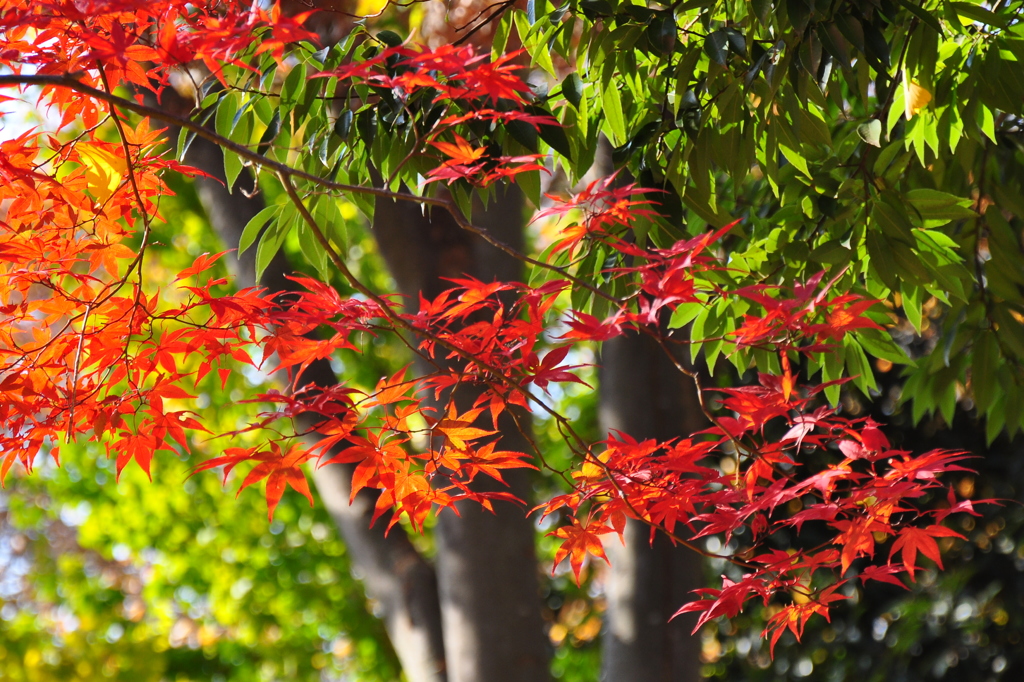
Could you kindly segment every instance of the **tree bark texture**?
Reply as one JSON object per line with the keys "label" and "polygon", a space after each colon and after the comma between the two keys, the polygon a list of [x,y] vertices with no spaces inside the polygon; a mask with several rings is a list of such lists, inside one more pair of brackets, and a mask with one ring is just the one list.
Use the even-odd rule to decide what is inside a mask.
{"label": "tree bark texture", "polygon": [[[459,505],[460,516],[446,511],[440,515],[436,530],[438,589],[440,598],[449,681],[454,682],[531,682],[549,679],[549,647],[544,636],[533,527],[521,507],[497,501],[494,515],[473,504]],[[415,204],[377,200],[373,228],[385,260],[411,306],[421,290],[428,299],[453,285],[441,278],[471,276],[484,280],[519,281],[523,264],[459,228],[445,211],[424,212]],[[518,189],[501,190],[491,205],[473,215],[474,222],[505,243],[518,248],[522,244],[523,204]],[[530,444],[519,429],[529,430],[529,421],[521,414],[516,421],[507,415],[499,424],[502,450],[529,451]],[[503,474],[511,492],[524,501],[530,498],[529,474],[522,469]],[[468,409],[477,393],[471,386],[455,395],[460,410]],[[491,490],[503,489],[495,483]]]}
{"label": "tree bark texture", "polygon": [[[442,627],[435,570],[416,550],[399,527],[385,536],[385,522],[369,527],[377,495],[365,489],[349,504],[352,465],[331,465],[313,471],[314,482],[322,500],[342,535],[354,568],[360,574],[368,596],[380,605],[383,619],[393,647],[410,682],[445,682],[446,677]],[[229,194],[224,184],[223,158],[220,148],[198,137],[189,148],[186,162],[217,178],[196,178],[197,193],[212,225],[227,246],[236,247],[246,223],[264,207],[259,196],[248,198],[237,189]],[[274,293],[284,293],[294,288],[285,277],[291,270],[283,253],[279,253],[264,273],[260,283]],[[255,285],[255,247],[231,262],[239,288]],[[302,376],[304,383],[328,386],[338,382],[327,361],[317,361]]]}
{"label": "tree bark texture", "polygon": [[[375,498],[365,490],[350,507],[348,500],[351,467],[334,465],[314,472],[314,480],[347,545],[355,568],[362,575],[368,596],[380,603],[387,630],[408,678],[413,682],[523,682],[548,679],[549,650],[541,617],[533,529],[520,508],[498,502],[495,516],[469,504],[460,509],[462,517],[444,513],[438,522],[436,569],[421,557],[398,528],[385,538],[381,526],[368,528]],[[667,625],[668,618],[700,583],[699,558],[659,537],[651,548],[647,529],[630,523],[624,548],[611,542],[603,679],[613,682],[660,680],[686,682],[699,679],[698,644],[684,618]],[[451,285],[441,278],[469,275],[485,280],[519,280],[521,264],[462,230],[443,211],[424,212],[414,204],[379,201],[373,228],[382,252],[402,292],[416,301],[419,290],[430,298]],[[618,428],[637,437],[669,438],[698,430],[702,424],[693,388],[650,341],[637,337],[606,343],[603,352],[601,417],[605,428]],[[236,244],[247,221],[262,208],[262,201],[227,191],[217,180],[199,178],[196,187],[213,225],[228,246]],[[510,190],[474,219],[499,239],[515,247],[520,246],[523,220],[520,196]],[[224,178],[219,148],[198,138],[190,148],[188,162],[214,176]],[[265,272],[261,283],[274,291],[289,291],[288,262],[280,255]],[[502,449],[525,450],[530,447],[511,420],[502,426]],[[238,286],[254,285],[254,252],[250,250],[235,264]],[[312,366],[304,378],[323,386],[337,381],[326,361]],[[515,470],[506,476],[514,495],[529,498],[528,474]]]}
{"label": "tree bark texture", "polygon": [[[671,615],[694,596],[689,592],[703,585],[701,556],[681,546],[675,546],[661,533],[656,533],[652,545],[649,527],[630,519],[625,534],[625,547],[612,535],[605,546],[611,565],[606,584],[607,609],[603,637],[602,681],[609,682],[696,682],[700,679],[699,638],[690,635],[696,620],[692,613],[669,621]],[[655,341],[643,335],[631,335],[603,343],[600,360],[600,419],[603,430],[617,429],[636,438],[665,440],[690,434],[706,426],[693,382],[677,370]]]}

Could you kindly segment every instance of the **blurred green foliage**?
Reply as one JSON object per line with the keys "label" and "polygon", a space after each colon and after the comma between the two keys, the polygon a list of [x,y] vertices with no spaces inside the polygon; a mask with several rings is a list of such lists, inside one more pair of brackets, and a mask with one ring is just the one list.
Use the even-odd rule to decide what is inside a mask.
{"label": "blurred green foliage", "polygon": [[[256,490],[233,497],[214,473],[189,477],[190,467],[226,446],[224,441],[195,439],[189,460],[165,452],[157,456],[153,483],[135,465],[126,469],[115,484],[114,462],[106,458],[102,443],[81,443],[61,448],[61,469],[48,464],[32,474],[9,478],[0,513],[0,664],[3,680],[227,680],[324,679],[397,680],[398,664],[383,631],[350,568],[346,553],[322,504],[311,509],[299,495],[285,495],[272,524],[267,522],[265,502]],[[208,225],[189,184],[171,179],[179,196],[165,199],[161,209],[170,222],[156,225],[146,267],[147,287],[164,287],[199,254],[223,250]],[[204,382],[196,401],[212,428],[231,431],[252,417],[252,406],[241,403],[266,376],[251,369],[233,373],[222,388],[218,380]],[[371,375],[374,366],[362,358],[362,367]]]}

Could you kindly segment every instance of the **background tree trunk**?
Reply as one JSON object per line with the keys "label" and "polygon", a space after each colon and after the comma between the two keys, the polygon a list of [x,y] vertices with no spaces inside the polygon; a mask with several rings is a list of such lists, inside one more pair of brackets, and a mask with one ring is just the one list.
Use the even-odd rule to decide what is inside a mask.
{"label": "background tree trunk", "polygon": [[[651,543],[649,527],[630,519],[625,535],[625,547],[612,535],[605,546],[611,565],[606,584],[607,608],[603,639],[602,681],[611,682],[695,682],[700,679],[699,638],[690,634],[697,618],[691,613],[668,622],[673,613],[694,595],[689,592],[703,584],[701,556],[681,546],[675,546],[660,532]],[[706,426],[692,381],[680,373],[656,342],[644,335],[631,335],[603,343],[600,360],[600,418],[602,430],[617,429],[639,439],[653,438],[661,440],[688,436]]]}
{"label": "background tree trunk", "polygon": [[[549,648],[544,636],[533,525],[519,506],[497,502],[494,515],[473,504],[459,505],[460,515],[441,513],[436,530],[436,563],[449,681],[454,682],[530,682],[549,679]],[[373,228],[384,257],[409,303],[417,301],[420,290],[429,298],[452,286],[442,278],[470,275],[484,281],[519,281],[523,264],[459,228],[449,214],[439,211],[425,213],[415,204],[377,200]],[[493,203],[473,216],[474,222],[502,241],[517,248],[522,245],[523,207],[521,192],[512,188],[499,191]],[[530,444],[518,429],[529,429],[529,422],[521,414],[517,424],[507,415],[499,424],[501,438],[499,449],[529,451]],[[530,499],[529,473],[523,469],[503,474],[511,492],[522,500]],[[460,410],[469,408],[477,392],[471,386],[456,395]],[[491,489],[503,489],[496,483]]]}
{"label": "background tree trunk", "polygon": [[[385,537],[385,522],[369,527],[376,498],[374,491],[364,490],[349,504],[352,465],[333,465],[312,471],[319,494],[345,541],[353,566],[360,575],[368,596],[377,602],[393,647],[410,682],[446,682],[443,638],[436,577],[433,566],[422,558],[399,527]],[[223,159],[220,147],[197,137],[189,148],[186,162],[216,178],[196,178],[197,193],[213,227],[228,247],[236,247],[245,226],[265,205],[259,195],[250,199],[237,190],[229,194],[224,184]],[[291,282],[284,277],[292,271],[283,253],[279,253],[264,273],[260,283],[272,292],[283,293],[292,289]],[[239,288],[255,285],[255,247],[232,262]],[[305,383],[328,386],[338,382],[327,361],[317,361],[301,376]]]}
{"label": "background tree trunk", "polygon": [[[436,531],[436,568],[420,556],[399,528],[385,538],[382,524],[368,528],[375,497],[365,490],[350,507],[348,500],[351,467],[334,465],[314,472],[316,487],[344,538],[370,598],[379,602],[387,630],[408,678],[414,682],[523,682],[549,679],[549,650],[541,617],[533,527],[520,508],[498,502],[495,516],[468,504],[461,508],[462,517],[442,513]],[[613,542],[607,547],[613,564],[607,583],[608,608],[604,640],[603,678],[609,682],[656,681],[688,682],[699,679],[699,641],[689,635],[692,619],[681,618],[666,626],[669,617],[701,582],[700,558],[659,536],[651,548],[647,528],[630,523],[624,548]],[[468,274],[486,281],[521,279],[521,264],[462,230],[443,211],[425,213],[414,204],[379,201],[373,228],[382,252],[402,292],[416,302],[419,290],[430,298],[451,285],[441,278]],[[603,427],[620,429],[637,437],[669,438],[690,433],[703,426],[693,387],[647,338],[632,337],[607,343],[602,351],[601,412]],[[234,246],[248,220],[263,207],[260,199],[229,192],[218,181],[200,178],[196,187],[212,223],[227,245]],[[503,242],[518,247],[522,242],[523,208],[518,191],[501,192],[493,205],[473,218]],[[223,178],[220,149],[198,138],[190,148],[188,162],[216,177]],[[262,284],[274,291],[287,291],[289,266],[281,254],[263,275]],[[502,424],[502,448],[525,451],[530,447],[511,420]],[[312,365],[304,379],[324,386],[337,381],[327,362]],[[239,287],[255,284],[252,249],[236,264]],[[529,499],[529,475],[515,470],[506,476],[514,495]]]}

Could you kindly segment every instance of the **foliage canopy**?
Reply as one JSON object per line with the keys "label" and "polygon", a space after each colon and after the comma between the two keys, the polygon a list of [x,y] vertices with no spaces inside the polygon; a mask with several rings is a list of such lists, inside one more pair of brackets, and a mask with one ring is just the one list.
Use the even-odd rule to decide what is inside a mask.
{"label": "foliage canopy", "polygon": [[[118,476],[133,459],[148,475],[155,452],[187,452],[201,433],[231,436],[221,455],[197,464],[195,470],[244,468],[239,488],[264,483],[271,517],[288,486],[313,500],[302,465],[355,464],[352,490],[379,489],[376,515],[421,528],[431,514],[467,499],[488,507],[514,497],[476,484],[510,469],[547,466],[543,452],[502,452],[494,439],[500,415],[530,409],[548,414],[574,454],[561,494],[543,502],[542,514],[562,514],[555,561],[567,558],[577,577],[587,555],[603,557],[601,538],[635,518],[683,543],[718,534],[742,573],[681,610],[734,617],[753,597],[780,603],[768,626],[772,644],[847,597],[849,581],[913,582],[922,556],[941,566],[940,543],[959,534],[942,523],[953,512],[977,513],[939,474],[963,470],[961,452],[896,450],[875,421],[835,410],[845,390],[851,404],[877,390],[876,372],[904,364],[903,394],[916,420],[936,411],[950,423],[959,398],[968,395],[992,438],[1022,428],[1022,145],[1024,33],[1020,2],[688,2],[643,5],[592,0],[555,7],[532,0],[522,10],[504,3],[478,23],[493,28],[492,55],[458,43],[430,49],[405,43],[396,33],[355,27],[338,43],[322,46],[301,15],[218,2],[4,2],[0,24],[1,85],[34,85],[62,120],[59,134],[27,133],[0,143],[5,218],[0,228],[0,442],[5,476],[17,461],[31,469],[40,453],[58,460],[61,442],[96,440],[115,458]],[[232,293],[213,254],[179,271],[173,290],[148,286],[145,264],[168,173],[193,172],[160,151],[157,122],[180,128],[179,159],[197,134],[221,146],[229,187],[251,166],[270,203],[247,227],[238,249],[255,249],[258,273],[290,239],[310,266],[287,297],[256,287]],[[559,384],[580,383],[573,350],[628,334],[649,334],[696,383],[710,427],[688,439],[657,443],[615,433],[589,443],[549,398]],[[409,201],[452,213],[461,226],[524,261],[525,282],[452,281],[452,288],[406,312],[395,295],[362,279],[352,249],[356,227],[339,196],[372,217],[376,199]],[[371,386],[303,384],[302,372],[315,361],[359,350],[365,338],[395,333],[433,370],[423,375],[398,370]],[[519,253],[473,224],[473,197],[488,199],[498,182],[515,182],[546,220],[533,253]],[[193,407],[194,392],[226,384],[240,365],[285,376],[288,387],[255,394],[252,420],[240,428],[212,428]],[[772,539],[806,524],[825,530],[826,541],[781,550]],[[188,117],[152,104],[170,87],[196,100]],[[579,185],[598,158],[607,139],[614,174]]]}

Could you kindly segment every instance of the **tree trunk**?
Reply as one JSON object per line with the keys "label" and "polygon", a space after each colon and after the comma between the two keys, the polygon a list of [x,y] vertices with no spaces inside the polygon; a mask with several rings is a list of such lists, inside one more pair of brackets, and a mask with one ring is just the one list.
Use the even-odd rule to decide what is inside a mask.
{"label": "tree trunk", "polygon": [[[459,505],[459,515],[447,512],[440,515],[436,531],[438,583],[450,682],[531,682],[549,679],[549,651],[543,633],[533,526],[520,507],[498,502],[493,515],[474,504]],[[442,278],[470,275],[482,280],[519,281],[523,264],[459,228],[447,213],[439,211],[425,213],[414,204],[378,200],[373,225],[381,250],[401,290],[412,304],[421,290],[429,298],[452,286]],[[509,245],[519,247],[522,241],[523,209],[521,194],[516,189],[500,190],[494,204],[474,216],[475,222]],[[529,429],[529,422],[521,418],[517,426],[509,416],[499,424],[501,435],[500,449],[527,451],[530,445],[518,429]],[[523,500],[530,498],[529,474],[521,469],[504,475],[512,493]],[[475,395],[470,388],[455,395],[461,409],[467,408]]]}
{"label": "tree trunk", "polygon": [[[376,498],[373,491],[363,490],[349,506],[350,483],[353,465],[333,465],[313,470],[314,481],[321,498],[341,533],[356,571],[360,574],[368,596],[380,604],[383,621],[409,682],[446,682],[442,628],[435,571],[418,553],[400,527],[385,536],[383,522],[369,528]],[[237,190],[229,194],[224,184],[222,152],[216,145],[197,137],[189,149],[186,162],[218,179],[196,178],[197,192],[213,227],[228,247],[236,247],[245,225],[264,206],[259,196],[248,198]],[[260,283],[271,291],[283,293],[292,289],[292,283],[284,277],[291,270],[283,253],[279,253],[264,273]],[[255,285],[255,247],[232,263],[239,288]],[[312,364],[302,376],[304,383],[328,386],[338,382],[327,361],[319,361]]]}
{"label": "tree trunk", "polygon": [[[674,612],[693,597],[690,591],[702,586],[701,556],[680,546],[675,546],[662,534],[657,532],[652,546],[649,527],[630,519],[625,535],[625,547],[614,537],[605,545],[611,564],[606,585],[607,609],[603,640],[602,680],[609,682],[695,682],[700,679],[699,639],[691,634],[696,618],[691,613],[668,622]],[[692,381],[680,373],[656,342],[644,335],[630,335],[604,343],[600,355],[600,419],[603,430],[617,429],[638,439],[654,438],[660,440],[686,436],[706,426]]]}
{"label": "tree trunk", "polygon": [[[368,528],[374,500],[367,490],[348,506],[350,467],[333,465],[315,472],[313,478],[349,549],[354,566],[362,574],[368,596],[380,603],[389,635],[409,680],[413,682],[523,682],[548,679],[549,649],[543,634],[532,525],[519,508],[498,502],[496,516],[465,504],[461,517],[443,513],[437,527],[437,571],[417,553],[399,528],[386,537],[380,528]],[[612,542],[608,549],[613,565],[607,586],[608,614],[605,628],[603,678],[609,682],[652,681],[690,681],[699,679],[698,642],[688,634],[692,627],[683,617],[667,625],[668,618],[700,583],[699,558],[659,537],[651,548],[646,528],[630,523],[625,549]],[[382,251],[404,294],[433,296],[451,285],[440,278],[469,274],[484,280],[519,280],[521,264],[458,228],[445,212],[423,213],[417,205],[380,201],[374,227]],[[605,428],[618,428],[637,437],[667,438],[687,434],[702,427],[693,388],[645,338],[628,338],[606,343],[603,352],[601,417]],[[262,201],[230,193],[216,181],[199,178],[197,190],[215,228],[229,246],[235,245],[246,223],[262,206]],[[502,241],[518,247],[523,223],[520,196],[509,191],[476,220]],[[194,140],[188,162],[217,177],[224,177],[219,149],[201,139]],[[288,291],[288,264],[281,255],[265,272],[262,283],[274,291]],[[529,446],[513,424],[502,424],[502,449],[525,450]],[[304,378],[324,386],[337,381],[326,362],[315,364]],[[236,265],[239,286],[253,285],[253,249]],[[515,470],[506,476],[514,493],[525,500],[529,495],[528,474]]]}

